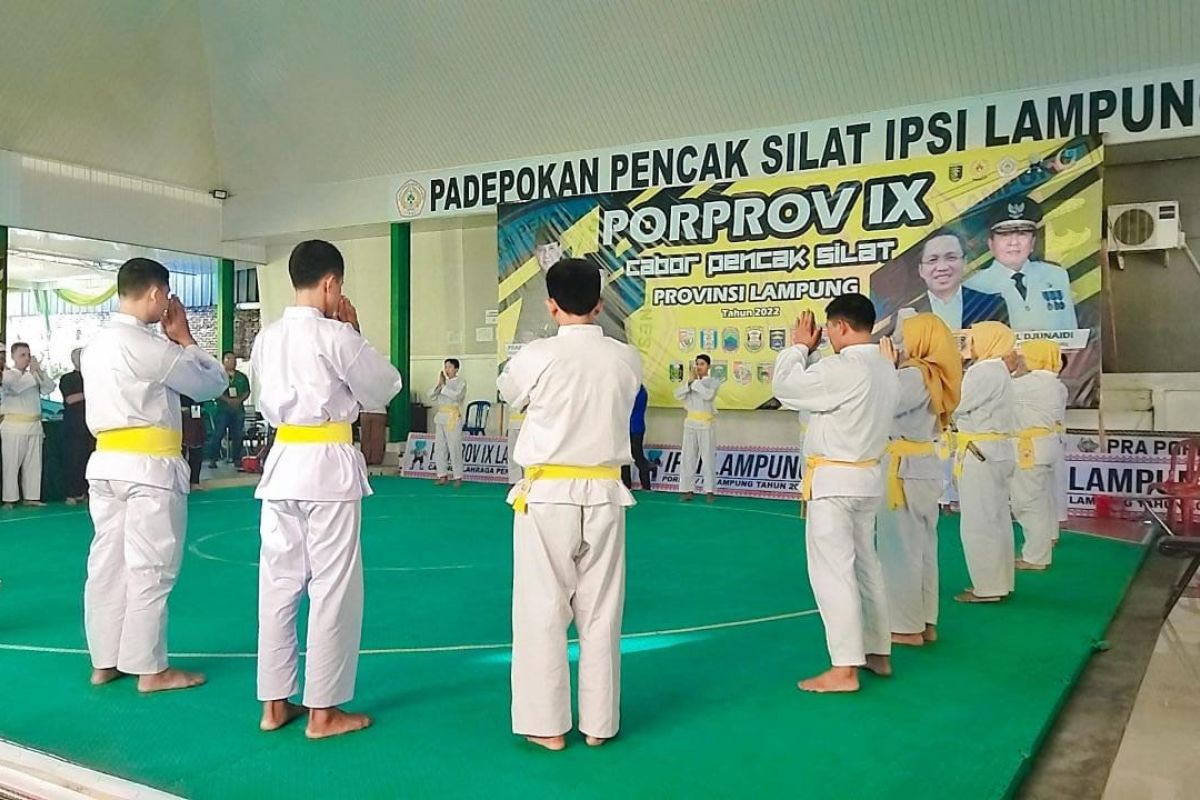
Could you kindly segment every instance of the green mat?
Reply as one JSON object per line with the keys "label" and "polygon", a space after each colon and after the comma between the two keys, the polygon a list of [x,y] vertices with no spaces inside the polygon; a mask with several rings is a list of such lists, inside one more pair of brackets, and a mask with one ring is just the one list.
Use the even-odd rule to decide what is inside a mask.
{"label": "green mat", "polygon": [[626,634],[625,649],[622,736],[597,751],[576,740],[559,755],[536,750],[509,734],[508,650],[511,585],[511,522],[500,487],[435,488],[428,482],[380,478],[364,512],[367,605],[356,708],[374,714],[375,726],[363,734],[309,743],[298,725],[270,735],[259,733],[255,685],[257,506],[248,489],[206,493],[192,498],[187,558],[171,603],[170,642],[177,664],[207,672],[210,683],[197,691],[138,697],[130,680],[92,689],[83,644],[81,601],[90,525],[86,512],[59,507],[0,516],[0,635],[0,737],[191,798],[353,797],[590,798],[756,797],[915,798],[996,798],[1009,794],[1124,594],[1143,552],[1133,544],[1067,534],[1048,574],[1020,574],[1014,600],[997,606],[960,606],[949,598],[967,584],[955,519],[944,521],[941,540],[943,602],[942,641],[931,647],[898,650],[891,681],[866,676],[857,696],[811,696],[796,691],[794,682],[827,666],[822,630],[805,574],[803,531],[794,503],[729,499],[683,506],[671,495],[651,495],[629,513]]}

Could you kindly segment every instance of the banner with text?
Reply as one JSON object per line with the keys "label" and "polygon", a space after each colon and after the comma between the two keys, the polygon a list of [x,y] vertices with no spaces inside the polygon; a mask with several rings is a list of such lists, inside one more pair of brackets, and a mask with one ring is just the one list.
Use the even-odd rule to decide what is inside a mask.
{"label": "banner with text", "polygon": [[983,320],[1005,320],[1024,337],[1050,337],[1069,351],[1063,378],[1070,389],[1073,408],[1097,405],[1100,356],[1101,147],[1096,139],[1078,138],[912,158],[898,162],[757,179],[615,193],[501,206],[498,215],[499,292],[498,357],[501,364],[526,342],[552,334],[554,327],[546,307],[545,271],[564,256],[590,256],[605,273],[604,310],[599,321],[607,334],[636,346],[642,354],[651,405],[675,406],[673,392],[685,379],[696,354],[710,354],[714,374],[726,382],[718,395],[719,409],[773,408],[771,381],[775,354],[789,345],[789,327],[803,309],[820,313],[832,298],[851,291],[870,295],[879,314],[878,332],[889,333],[904,315],[933,310],[957,331]]}

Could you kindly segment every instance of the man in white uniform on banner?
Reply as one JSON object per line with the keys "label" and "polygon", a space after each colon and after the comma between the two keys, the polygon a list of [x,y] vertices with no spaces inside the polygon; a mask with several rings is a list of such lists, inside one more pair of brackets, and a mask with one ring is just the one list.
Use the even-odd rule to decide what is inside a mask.
{"label": "man in white uniform on banner", "polygon": [[1014,399],[1011,372],[1016,363],[1014,332],[1000,322],[983,322],[972,326],[968,345],[973,362],[964,373],[961,400],[955,413],[956,431],[955,472],[960,499],[962,544],[972,585],[954,598],[958,601],[968,603],[992,603],[1002,601],[1013,591],[1015,583],[1014,560],[1015,547],[1010,508],[1010,486],[1015,454],[1012,439],[1014,428]]}
{"label": "man in white uniform on banner", "polygon": [[1062,457],[1061,429],[1065,415],[1068,391],[1058,377],[1062,361],[1059,347],[1054,341],[1039,339],[1022,343],[1019,351],[1028,372],[1013,381],[1017,451],[1017,466],[1011,483],[1011,503],[1013,516],[1021,526],[1024,534],[1024,544],[1021,558],[1015,562],[1017,570],[1044,571],[1051,565],[1053,544],[1059,531],[1056,468]]}
{"label": "man in white uniform on banner", "polygon": [[900,391],[886,465],[885,503],[878,519],[878,547],[887,592],[893,644],[920,646],[937,639],[939,579],[937,525],[939,517],[939,499],[943,490],[943,466],[938,454],[938,445],[960,397],[963,368],[955,338],[946,323],[933,314],[921,314],[901,322],[902,349],[899,357],[891,339],[881,340],[881,349],[890,361],[900,360],[898,374]]}
{"label": "man in white uniform on banner", "polygon": [[524,470],[524,480],[508,494],[514,511],[513,641],[511,682],[513,732],[548,750],[562,750],[572,726],[570,672],[567,649],[567,627],[574,621],[579,640],[579,729],[590,746],[599,746],[618,734],[620,723],[620,645],[625,586],[625,511],[635,500],[621,480],[620,467],[632,462],[628,419],[643,376],[638,351],[607,336],[595,321],[602,309],[600,274],[593,263],[569,258],[553,265],[546,275],[549,312],[559,327],[556,336],[529,343],[509,361],[496,383],[504,401],[527,412],[514,455]]}
{"label": "man in white uniform on banner", "polygon": [[[259,411],[277,432],[255,496],[262,500],[259,593],[258,698],[263,702],[262,731],[276,730],[308,711],[306,737],[318,739],[360,730],[371,724],[368,716],[339,709],[354,695],[360,644],[364,594],[360,537],[362,497],[372,494],[362,453],[353,444],[351,427],[361,408],[384,408],[402,388],[401,374],[360,334],[356,309],[342,292],[345,269],[341,253],[329,242],[313,240],[296,245],[288,264],[296,299],[279,320],[262,329],[255,342],[251,359]],[[300,691],[297,615],[303,594],[309,597],[303,706],[290,702]]]}
{"label": "man in white uniform on banner", "polygon": [[1002,295],[1006,301],[1010,326],[1017,331],[1046,331],[1075,330],[1078,326],[1069,273],[1062,267],[1042,261],[1031,260],[1038,225],[1042,220],[1042,210],[1039,204],[1027,197],[996,201],[988,217],[989,234],[988,245],[994,260],[989,266],[978,271],[967,280],[966,287],[977,291]]}
{"label": "man in white uniform on banner", "polygon": [[454,358],[448,358],[444,362],[437,384],[430,390],[428,396],[435,409],[435,456],[438,485],[445,485],[451,475],[456,487],[461,486],[464,476],[464,468],[462,446],[462,404],[467,388],[465,380],[459,376],[460,362]]}
{"label": "man in white uniform on banner", "polygon": [[675,398],[681,401],[686,412],[684,427],[680,473],[681,501],[690,502],[694,497],[697,469],[702,470],[703,489],[709,502],[715,500],[716,469],[716,448],[714,422],[716,412],[716,398],[722,382],[710,374],[711,358],[706,354],[699,354],[691,367],[689,380],[674,391]]}
{"label": "man in white uniform on banner", "polygon": [[876,314],[870,300],[861,294],[846,294],[834,299],[826,308],[828,338],[836,355],[823,360],[815,357],[822,333],[811,312],[802,314],[793,331],[793,346],[781,352],[774,364],[773,393],[785,406],[812,412],[804,444],[805,467],[801,498],[808,503],[806,538],[808,573],[826,633],[832,669],[799,683],[799,689],[812,692],[853,692],[859,689],[858,670],[864,667],[878,675],[891,676],[891,642],[885,586],[875,544],[875,518],[883,488],[880,462],[886,451],[900,388],[894,366],[871,340]]}
{"label": "man in white uniform on banner", "polygon": [[2,449],[3,501],[5,508],[12,508],[23,497],[26,506],[43,506],[41,499],[43,432],[41,398],[54,390],[55,382],[48,377],[26,343],[18,342],[12,346],[12,367],[4,371],[1,388],[3,420],[0,424],[0,445]]}
{"label": "man in white uniform on banner", "polygon": [[[86,468],[90,494],[89,510],[95,531],[88,558],[84,600],[85,630],[93,667],[92,684],[101,685],[127,675],[138,675],[137,689],[144,692],[190,688],[204,683],[204,676],[168,667],[167,602],[180,568],[186,531],[190,470],[182,455],[181,393],[199,402],[212,400],[227,389],[228,378],[220,362],[195,344],[182,303],[169,295],[169,273],[160,263],[139,257],[122,264],[117,279],[119,310],[91,341],[81,355],[81,370],[87,390],[86,422],[98,442]],[[164,338],[154,328],[161,322]]]}

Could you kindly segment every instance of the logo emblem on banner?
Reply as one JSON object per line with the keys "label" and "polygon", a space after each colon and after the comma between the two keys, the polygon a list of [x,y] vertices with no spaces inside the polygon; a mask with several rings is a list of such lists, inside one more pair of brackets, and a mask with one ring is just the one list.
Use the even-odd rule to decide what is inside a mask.
{"label": "logo emblem on banner", "polygon": [[753,375],[751,368],[746,362],[736,360],[733,364],[733,377],[737,384],[744,385],[749,385],[752,379]]}
{"label": "logo emblem on banner", "polygon": [[724,329],[722,336],[722,346],[725,351],[729,352],[733,352],[737,350],[739,346],[740,338],[739,332],[737,328],[729,327]]}
{"label": "logo emblem on banner", "polygon": [[1011,157],[1004,157],[997,163],[997,173],[1003,178],[1009,178],[1016,174],[1018,167],[1016,160]]}
{"label": "logo emblem on banner", "polygon": [[760,383],[771,384],[773,377],[773,370],[774,364],[767,362],[761,362],[757,364],[757,378]]}
{"label": "logo emblem on banner", "polygon": [[728,362],[724,361],[714,361],[712,364],[712,373],[719,381],[727,381],[729,376],[728,367]]}
{"label": "logo emblem on banner", "polygon": [[958,182],[962,180],[964,171],[962,164],[953,164],[949,167],[948,174],[949,180],[953,182]]}
{"label": "logo emblem on banner", "polygon": [[426,196],[426,192],[423,186],[415,180],[407,180],[399,189],[396,196],[396,204],[400,217],[407,219],[419,216],[423,212]]}
{"label": "logo emblem on banner", "polygon": [[695,343],[695,329],[678,329],[678,343],[680,350],[686,352],[691,350]]}
{"label": "logo emblem on banner", "polygon": [[682,362],[672,362],[669,366],[669,380],[674,383],[679,383],[683,381],[684,375],[684,366]]}
{"label": "logo emblem on banner", "polygon": [[786,329],[771,329],[769,333],[769,345],[771,350],[778,352],[786,349]]}
{"label": "logo emblem on banner", "polygon": [[746,349],[751,352],[758,352],[763,348],[764,342],[764,330],[759,327],[753,327],[746,330]]}
{"label": "logo emblem on banner", "polygon": [[975,160],[971,165],[971,176],[973,180],[981,180],[987,177],[988,169],[988,162],[983,159]]}
{"label": "logo emblem on banner", "polygon": [[715,329],[702,329],[700,332],[700,349],[709,351],[717,349],[718,331]]}

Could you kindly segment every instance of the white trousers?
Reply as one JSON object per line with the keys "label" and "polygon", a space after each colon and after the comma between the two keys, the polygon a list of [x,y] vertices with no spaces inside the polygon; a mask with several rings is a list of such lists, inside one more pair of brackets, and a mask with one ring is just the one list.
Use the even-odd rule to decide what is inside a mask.
{"label": "white trousers", "polygon": [[520,430],[520,425],[510,425],[508,432],[508,483],[513,486],[523,478],[523,468],[513,460],[513,455]]}
{"label": "white trousers", "polygon": [[84,598],[86,636],[93,666],[98,669],[116,668],[125,673],[140,675],[155,674],[167,668],[167,600],[178,575],[183,554],[187,517],[187,495],[166,489],[119,481],[91,480],[89,508],[95,531],[88,558]]}
{"label": "white trousers", "polygon": [[305,660],[304,705],[310,708],[330,708],[348,702],[354,694],[361,638],[364,592],[360,539],[361,501],[321,502],[263,500],[260,530],[258,676],[258,698],[262,701],[289,699],[299,693],[297,616],[303,594],[307,593],[310,602]]}
{"label": "white trousers", "polygon": [[1054,467],[1050,465],[1040,465],[1027,469],[1017,468],[1013,475],[1011,487],[1011,501],[1012,515],[1022,527],[1024,534],[1022,559],[1032,564],[1047,565],[1051,564],[1052,544],[1058,533],[1058,508],[1056,500],[1056,484]]}
{"label": "white trousers", "polygon": [[877,521],[878,552],[887,594],[891,630],[896,633],[911,634],[923,633],[926,625],[936,625],[938,620],[938,550],[937,527],[939,516],[939,500],[943,490],[943,482],[938,479],[904,479],[906,506],[895,510],[888,509],[885,499]]}
{"label": "white trousers", "polygon": [[940,504],[948,506],[959,502],[959,497],[953,474],[954,459],[950,458],[942,461],[944,471],[943,488]]}
{"label": "white trousers", "polygon": [[446,477],[452,468],[452,477],[457,480],[461,480],[464,476],[464,471],[462,447],[462,432],[459,424],[451,425],[446,425],[438,423],[436,427],[435,457],[437,478]]}
{"label": "white trousers", "polygon": [[891,645],[886,594],[880,562],[875,547],[875,520],[880,498],[834,497],[811,500],[808,504],[806,534],[808,575],[825,629],[832,666],[842,667],[863,665],[867,654],[890,655]]}
{"label": "white trousers", "polygon": [[40,501],[41,495],[43,433],[39,430],[29,434],[7,431],[0,434],[0,453],[3,463],[3,483],[2,498],[4,503],[15,503],[22,499],[22,494],[25,501]]}
{"label": "white trousers", "polygon": [[702,484],[704,493],[715,493],[715,439],[712,427],[694,427],[685,425],[682,446],[682,461],[680,477],[680,492],[695,492],[697,468],[702,468]]}
{"label": "white trousers", "polygon": [[579,638],[579,730],[585,734],[605,739],[616,735],[620,722],[620,643],[625,587],[625,508],[614,504],[584,506],[530,503],[526,514],[514,514],[513,650],[512,655],[512,728],[516,734],[547,737],[561,735],[572,729],[570,673],[567,650],[567,629],[573,619]]}
{"label": "white trousers", "polygon": [[972,453],[967,453],[958,485],[961,515],[961,537],[973,591],[976,595],[986,597],[1005,597],[1013,590],[1015,583],[1015,546],[1010,507],[1010,484],[1014,463],[1010,461],[979,461]]}

